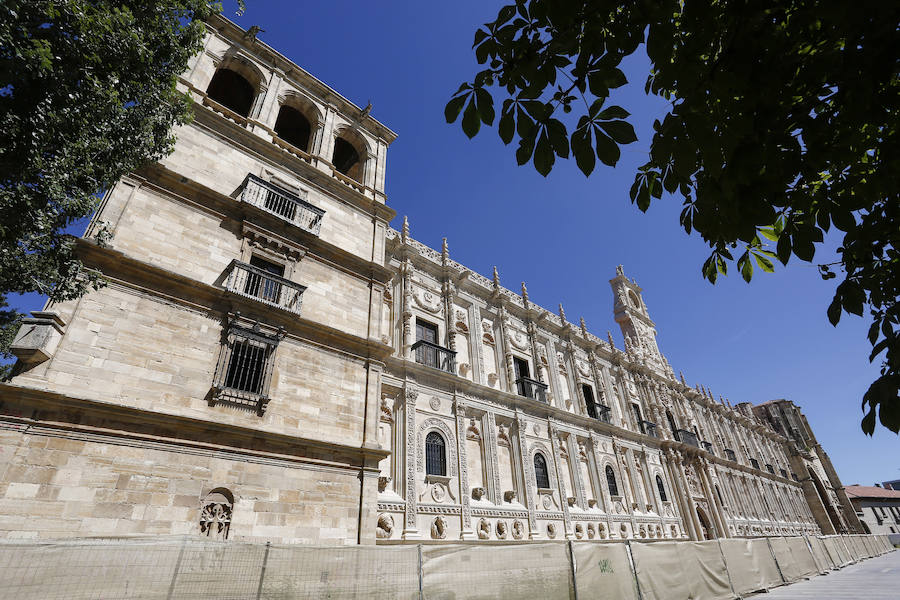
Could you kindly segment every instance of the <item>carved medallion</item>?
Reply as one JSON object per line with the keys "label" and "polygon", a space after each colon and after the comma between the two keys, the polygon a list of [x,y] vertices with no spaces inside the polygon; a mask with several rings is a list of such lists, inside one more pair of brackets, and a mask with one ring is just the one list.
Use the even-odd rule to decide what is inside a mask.
{"label": "carved medallion", "polygon": [[512,530],[512,535],[514,539],[522,539],[524,535],[524,526],[523,522],[519,520],[514,520]]}
{"label": "carved medallion", "polygon": [[547,526],[547,534],[550,539],[554,539],[556,536],[557,532],[556,525],[553,523],[549,523]]}
{"label": "carved medallion", "polygon": [[430,406],[432,410],[437,411],[439,410],[441,406],[441,402],[439,398],[432,396],[429,402],[429,406]]}
{"label": "carved medallion", "polygon": [[393,517],[388,514],[381,514],[377,520],[376,537],[380,539],[386,539],[391,537],[394,527]]}
{"label": "carved medallion", "polygon": [[431,537],[434,539],[445,539],[447,532],[447,522],[443,517],[439,516],[434,519],[431,528]]}
{"label": "carved medallion", "polygon": [[587,534],[589,539],[594,539],[596,535],[596,529],[594,524],[590,523],[587,527]]}
{"label": "carved medallion", "polygon": [[508,527],[506,521],[498,521],[496,524],[496,537],[499,539],[506,539],[508,532]]}
{"label": "carved medallion", "polygon": [[479,539],[489,539],[490,535],[491,529],[490,523],[485,519],[481,518],[478,524],[477,532]]}
{"label": "carved medallion", "polygon": [[577,539],[581,539],[583,538],[585,534],[583,525],[579,523],[575,525],[575,535]]}

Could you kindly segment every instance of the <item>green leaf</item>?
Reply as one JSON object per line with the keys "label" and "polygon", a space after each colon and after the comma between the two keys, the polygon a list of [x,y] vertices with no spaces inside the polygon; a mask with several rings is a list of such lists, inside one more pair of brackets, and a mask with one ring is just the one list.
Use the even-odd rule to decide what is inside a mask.
{"label": "green leaf", "polygon": [[521,166],[527,163],[530,159],[534,150],[535,138],[533,131],[529,134],[531,135],[521,136],[520,139],[519,146],[516,153],[516,157],[518,165]]}
{"label": "green leaf", "polygon": [[753,273],[753,268],[752,263],[749,259],[749,256],[745,253],[738,261],[741,274],[743,279],[748,283],[751,281]]}
{"label": "green leaf", "polygon": [[774,231],[774,229],[770,228],[758,228],[757,230],[759,234],[771,241],[778,241],[779,237]]}
{"label": "green leaf", "polygon": [[463,115],[462,124],[462,128],[465,134],[471,139],[478,133],[481,123],[474,96],[470,96],[470,100],[465,109]]}
{"label": "green leaf", "polygon": [[469,95],[462,95],[452,98],[446,105],[444,113],[445,117],[447,123],[452,123],[456,121],[468,96]]}
{"label": "green leaf", "polygon": [[597,118],[605,120],[618,119],[623,119],[629,117],[630,113],[620,106],[615,105],[606,108],[597,114]]}
{"label": "green leaf", "polygon": [[772,262],[767,258],[755,252],[753,254],[756,261],[759,267],[765,272],[770,273],[774,273],[774,266]]}
{"label": "green leaf", "polygon": [[595,129],[596,147],[596,153],[598,158],[605,164],[609,166],[615,166],[620,157],[620,151],[617,144],[611,139],[602,133],[599,129]]}
{"label": "green leaf", "polygon": [[776,247],[776,251],[778,258],[783,265],[787,265],[791,255],[792,249],[791,239],[790,235],[785,232],[782,232],[778,239]]}
{"label": "green leaf", "polygon": [[553,149],[549,138],[545,132],[541,132],[534,153],[534,165],[537,171],[542,175],[546,177],[552,169],[555,159]]}
{"label": "green leaf", "polygon": [[829,306],[827,310],[827,315],[830,323],[834,326],[836,326],[840,320],[842,310],[840,300],[836,295],[835,297]]}
{"label": "green leaf", "polygon": [[495,115],[493,103],[493,98],[489,92],[483,88],[477,88],[475,92],[478,104],[478,111],[481,117],[482,122],[487,125],[492,125]]}
{"label": "green leaf", "polygon": [[568,134],[565,125],[560,121],[556,119],[550,119],[547,124],[547,130],[552,147],[556,154],[563,158],[567,158],[569,154]]}
{"label": "green leaf", "polygon": [[571,148],[578,167],[588,177],[595,167],[596,161],[593,148],[591,144],[591,133],[589,128],[575,130],[571,137]]}
{"label": "green leaf", "polygon": [[498,133],[503,142],[508,145],[513,139],[515,131],[515,123],[512,110],[507,110],[502,113],[498,126]]}
{"label": "green leaf", "polygon": [[601,122],[600,125],[609,136],[619,144],[628,144],[637,141],[637,137],[631,124],[625,121],[613,121]]}

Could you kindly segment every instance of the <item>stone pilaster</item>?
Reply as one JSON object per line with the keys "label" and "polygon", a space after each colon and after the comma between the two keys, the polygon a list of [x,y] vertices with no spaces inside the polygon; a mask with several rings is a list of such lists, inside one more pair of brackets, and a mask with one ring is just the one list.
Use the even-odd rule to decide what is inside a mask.
{"label": "stone pilaster", "polygon": [[416,539],[420,537],[417,527],[416,486],[415,476],[416,471],[417,442],[416,437],[416,402],[418,395],[418,391],[414,384],[407,382],[404,390],[405,406],[404,404],[406,449],[406,472],[405,495],[406,500],[403,539]]}

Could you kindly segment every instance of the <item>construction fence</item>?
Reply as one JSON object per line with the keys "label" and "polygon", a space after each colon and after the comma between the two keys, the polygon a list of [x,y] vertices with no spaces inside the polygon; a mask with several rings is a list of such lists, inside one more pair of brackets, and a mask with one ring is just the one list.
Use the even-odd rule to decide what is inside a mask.
{"label": "construction fence", "polygon": [[886,536],[846,535],[817,537],[733,538],[708,541],[643,541],[491,543],[437,543],[328,547],[208,541],[191,537],[0,541],[0,588],[4,597],[16,600],[144,599],[149,600],[284,600],[304,598],[339,599],[361,597],[423,600],[515,597],[552,600],[587,599],[600,595],[629,600],[730,599],[815,576],[893,550]]}

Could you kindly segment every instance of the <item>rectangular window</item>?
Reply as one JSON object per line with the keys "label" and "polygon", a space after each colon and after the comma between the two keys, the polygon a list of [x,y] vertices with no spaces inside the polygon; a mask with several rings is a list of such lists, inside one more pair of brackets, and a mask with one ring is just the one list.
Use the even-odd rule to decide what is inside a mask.
{"label": "rectangular window", "polygon": [[582,384],[582,390],[585,401],[587,413],[590,417],[597,419],[598,417],[598,413],[594,397],[593,391],[591,386],[587,384]]}
{"label": "rectangular window", "polygon": [[281,338],[281,334],[267,334],[262,332],[257,324],[252,328],[243,327],[232,323],[228,328],[220,354],[214,382],[215,393],[211,401],[214,405],[219,403],[254,409],[261,416],[264,412],[269,400],[268,394],[275,350]]}
{"label": "rectangular window", "polygon": [[[269,302],[278,303],[281,295],[282,283],[278,280],[284,277],[285,266],[261,258],[257,256],[252,256],[249,263],[251,266],[256,267],[259,271],[249,273],[246,280],[243,293]],[[267,274],[275,275],[279,279],[268,277]]]}
{"label": "rectangular window", "polygon": [[642,432],[640,433],[645,433],[645,429],[642,417],[641,410],[639,405],[633,402],[632,407],[633,411],[636,421],[638,428]]}

